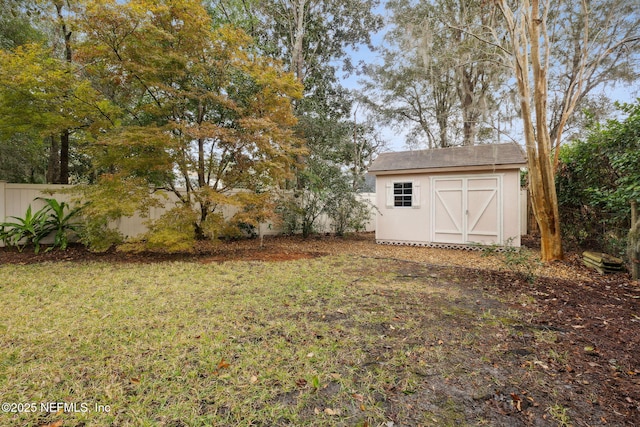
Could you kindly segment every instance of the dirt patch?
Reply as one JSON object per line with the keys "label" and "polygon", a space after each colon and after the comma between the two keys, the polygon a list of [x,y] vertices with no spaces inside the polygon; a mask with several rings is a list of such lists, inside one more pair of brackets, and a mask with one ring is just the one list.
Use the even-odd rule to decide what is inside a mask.
{"label": "dirt patch", "polygon": [[[78,262],[93,261],[139,263],[174,261],[214,262],[243,261],[278,262],[332,255],[347,254],[401,263],[393,279],[423,285],[438,286],[444,291],[453,283],[464,291],[463,295],[451,295],[455,308],[441,314],[449,326],[437,336],[423,337],[419,343],[407,335],[400,326],[403,320],[411,318],[412,304],[433,304],[433,295],[424,293],[419,301],[395,291],[379,297],[393,298],[397,321],[369,325],[388,341],[387,346],[371,346],[368,357],[358,369],[385,369],[385,361],[401,348],[406,356],[406,368],[395,373],[386,391],[376,396],[376,402],[397,425],[436,425],[444,421],[463,424],[471,419],[486,425],[629,425],[640,425],[640,286],[625,274],[601,275],[583,266],[577,253],[569,253],[565,261],[546,265],[538,264],[534,240],[528,241],[533,280],[528,280],[521,272],[509,270],[499,256],[484,257],[481,253],[416,247],[376,245],[371,234],[340,239],[325,235],[304,240],[298,237],[267,238],[262,248],[257,240],[230,242],[215,246],[201,245],[191,253],[172,254],[120,252],[90,253],[80,246],[72,246],[66,251],[49,251],[36,255],[29,250],[0,249],[0,264],[24,264],[46,262]],[[479,322],[497,328],[495,334],[483,341],[483,347],[469,350],[481,354],[482,366],[472,366],[465,362],[465,338],[474,332],[468,328],[469,322]],[[350,321],[347,314],[339,313],[327,320],[337,324]],[[503,303],[514,312],[513,317],[502,314]],[[430,324],[441,319],[412,319]]]}

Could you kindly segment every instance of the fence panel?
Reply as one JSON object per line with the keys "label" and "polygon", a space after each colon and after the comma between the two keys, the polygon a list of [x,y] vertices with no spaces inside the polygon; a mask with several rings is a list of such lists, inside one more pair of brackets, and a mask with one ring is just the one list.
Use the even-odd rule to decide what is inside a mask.
{"label": "fence panel", "polygon": [[[60,202],[70,202],[71,196],[67,194],[62,194],[58,191],[72,186],[66,185],[23,184],[13,184],[0,181],[0,222],[14,222],[12,217],[23,218],[28,207],[31,206],[32,212],[36,212],[47,204],[42,200],[36,200],[39,198],[54,198]],[[43,239],[43,243],[53,243],[53,236],[47,239]],[[0,247],[4,246],[4,242],[0,241]]]}
{"label": "fence panel", "polygon": [[[53,197],[61,202],[71,202],[71,195],[58,192],[61,190],[72,186],[67,185],[29,184],[11,184],[0,180],[0,222],[9,221],[11,216],[22,218],[30,204],[35,212],[46,204],[37,198],[42,197],[49,198]],[[147,231],[145,221],[157,219],[174,206],[178,199],[173,193],[166,193],[166,201],[163,207],[150,209],[148,217],[144,218],[137,214],[131,217],[122,217],[113,224],[125,237],[131,238],[135,237]],[[370,232],[375,230],[375,222],[376,214],[374,206],[375,200],[375,193],[361,193],[360,197],[372,206],[369,220],[364,231]],[[260,231],[262,235],[276,235],[282,233],[282,228],[276,223],[268,222],[260,225]],[[331,232],[331,221],[326,215],[322,215],[318,221],[317,228],[320,233]],[[225,206],[221,211],[227,219],[237,212],[237,208],[233,206]],[[43,243],[51,243],[45,239]],[[4,246],[3,242],[0,242],[0,246]]]}

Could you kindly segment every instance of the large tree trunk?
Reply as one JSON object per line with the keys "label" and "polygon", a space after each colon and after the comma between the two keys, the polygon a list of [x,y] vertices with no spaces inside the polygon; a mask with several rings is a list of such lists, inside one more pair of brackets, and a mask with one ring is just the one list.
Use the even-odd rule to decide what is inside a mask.
{"label": "large tree trunk", "polygon": [[[507,22],[512,46],[512,62],[518,87],[521,107],[529,173],[529,183],[531,194],[532,208],[541,234],[541,260],[546,261],[560,260],[564,258],[560,228],[559,213],[555,182],[555,174],[551,154],[551,140],[547,119],[547,73],[549,53],[549,46],[546,31],[546,16],[540,17],[538,0],[522,0],[520,7],[521,16],[516,18],[506,2],[502,0],[498,4]],[[533,92],[530,84],[533,83]]]}
{"label": "large tree trunk", "polygon": [[[532,195],[532,208],[540,232],[541,242],[541,259],[544,261],[562,260],[564,256],[563,252],[559,218],[559,212],[553,174],[549,174],[548,171],[552,171],[552,163],[549,155],[544,160],[545,165],[539,165],[540,171],[533,171],[530,167],[529,172],[538,176],[530,178],[530,188]],[[551,182],[549,185],[549,175]]]}
{"label": "large tree trunk", "polygon": [[477,89],[474,80],[472,71],[468,71],[463,68],[458,74],[458,95],[460,99],[460,103],[462,112],[463,124],[463,145],[467,146],[475,144],[475,138],[477,130],[477,114],[475,110],[474,94]]}
{"label": "large tree trunk", "polygon": [[[532,19],[528,21],[531,50],[531,63],[533,72],[534,90],[533,94],[536,123],[535,122],[538,162],[533,181],[535,187],[533,204],[536,217],[540,226],[541,236],[541,258],[545,261],[559,260],[564,258],[561,238],[558,203],[555,184],[555,169],[552,164],[551,153],[551,139],[549,131],[547,116],[548,82],[547,75],[548,63],[544,63],[541,54],[545,58],[549,57],[549,45],[539,46],[542,35],[541,27],[545,26],[545,21],[539,15],[539,9],[538,0],[533,0],[531,7]],[[546,41],[546,31],[544,35]]]}

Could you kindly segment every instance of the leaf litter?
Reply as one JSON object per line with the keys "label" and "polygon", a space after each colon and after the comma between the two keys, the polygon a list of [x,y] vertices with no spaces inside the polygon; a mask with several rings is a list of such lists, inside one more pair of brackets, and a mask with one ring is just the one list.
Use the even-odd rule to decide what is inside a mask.
{"label": "leaf litter", "polygon": [[[267,361],[259,366],[240,366],[240,355],[219,351],[209,371],[228,390],[259,387],[274,391],[272,397],[253,395],[248,409],[213,399],[203,407],[215,412],[205,415],[212,425],[224,425],[232,419],[245,426],[255,421],[275,425],[506,425],[640,425],[640,334],[638,324],[640,288],[624,274],[601,276],[581,266],[578,256],[570,253],[566,262],[537,266],[532,284],[516,271],[508,271],[499,259],[472,252],[425,248],[375,245],[370,235],[339,239],[327,236],[309,239],[289,238],[266,239],[262,249],[253,241],[240,241],[183,254],[120,253],[91,254],[78,247],[36,255],[0,249],[1,265],[52,262],[96,262],[143,264],[169,261],[194,262],[201,264],[245,261],[240,272],[226,273],[238,289],[269,270],[268,263],[278,260],[299,263],[295,273],[284,279],[292,290],[278,302],[283,310],[275,313],[259,304],[272,303],[266,290],[252,289],[266,298],[242,315],[261,326],[253,329],[234,320],[228,335]],[[330,286],[324,289],[295,280],[301,265],[312,265],[317,257],[326,257],[333,271],[350,276],[345,286],[326,273],[327,283],[345,287],[336,302]],[[151,381],[144,367],[120,374],[137,388],[122,388],[128,393],[146,393]],[[160,416],[151,403],[141,401],[138,408],[158,425],[175,424],[181,415]],[[277,342],[299,347],[296,365],[281,359],[295,357],[277,346]],[[109,324],[122,318],[116,312],[100,312],[99,322]],[[200,328],[192,334],[198,348],[209,341]],[[57,372],[56,386],[69,381],[69,373]],[[1,387],[4,395],[19,397],[6,381]],[[41,425],[60,423],[42,416],[36,421]],[[239,384],[233,379],[241,370],[250,368]],[[197,356],[187,361],[197,370],[200,363]],[[277,419],[265,419],[265,410],[278,414]],[[283,320],[279,327],[268,317],[275,315]],[[196,386],[207,389],[203,379],[196,378]],[[124,418],[118,418],[120,425],[135,425]],[[183,422],[198,424],[198,417]],[[529,255],[535,260],[536,250],[529,250]],[[173,313],[164,305],[165,315]],[[3,357],[12,357],[3,349]]]}

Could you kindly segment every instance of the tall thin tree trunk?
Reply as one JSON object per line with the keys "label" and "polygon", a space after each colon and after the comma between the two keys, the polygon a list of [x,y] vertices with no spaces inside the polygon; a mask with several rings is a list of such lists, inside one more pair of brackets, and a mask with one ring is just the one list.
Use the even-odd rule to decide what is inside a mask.
{"label": "tall thin tree trunk", "polygon": [[[61,132],[60,139],[60,151],[59,162],[60,160],[59,171],[60,175],[57,183],[68,184],[69,180],[69,160],[70,138],[70,133],[69,129],[66,129]],[[56,2],[56,8],[61,31],[63,32],[65,51],[65,59],[67,63],[71,64],[72,60],[72,53],[71,40],[72,32],[68,30],[62,10],[63,6],[63,2]]]}
{"label": "tall thin tree trunk", "polygon": [[562,260],[564,256],[563,252],[553,162],[551,156],[551,140],[547,120],[547,72],[549,53],[549,46],[546,31],[546,16],[540,17],[539,0],[522,0],[519,20],[516,18],[505,0],[501,0],[499,6],[507,22],[513,50],[512,59],[520,98],[529,174],[529,188],[531,192],[532,208],[541,234],[541,260],[546,261]]}
{"label": "tall thin tree trunk", "polygon": [[304,82],[304,59],[303,44],[305,36],[305,19],[307,12],[307,0],[295,0],[292,4],[292,10],[294,21],[294,27],[292,31],[291,71],[294,73],[300,82]]}
{"label": "tall thin tree trunk", "polygon": [[70,134],[68,128],[62,131],[60,138],[60,156],[59,160],[60,164],[59,177],[58,182],[61,184],[69,184],[69,142]]}
{"label": "tall thin tree trunk", "polygon": [[560,260],[564,258],[560,228],[559,211],[555,182],[555,169],[552,164],[551,153],[551,140],[549,132],[547,116],[548,82],[547,73],[548,63],[543,63],[549,56],[549,45],[540,46],[541,37],[546,35],[541,30],[547,20],[539,16],[539,0],[533,0],[531,6],[532,19],[528,21],[531,51],[531,62],[533,74],[534,88],[533,92],[536,124],[535,124],[537,145],[538,167],[534,177],[535,186],[539,187],[534,195],[534,210],[540,226],[541,236],[541,256],[544,261]]}
{"label": "tall thin tree trunk", "polygon": [[60,175],[60,148],[59,141],[55,135],[51,135],[49,139],[50,139],[50,143],[48,163],[46,178],[47,183],[55,184],[59,183]]}

